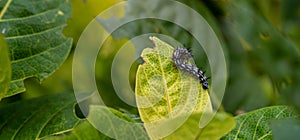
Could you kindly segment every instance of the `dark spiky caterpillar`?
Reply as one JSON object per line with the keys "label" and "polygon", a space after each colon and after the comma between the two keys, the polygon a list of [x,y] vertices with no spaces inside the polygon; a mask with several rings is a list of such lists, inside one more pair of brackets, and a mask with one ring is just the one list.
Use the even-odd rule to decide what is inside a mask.
{"label": "dark spiky caterpillar", "polygon": [[192,57],[192,54],[191,56],[190,51],[185,48],[181,47],[175,49],[173,53],[172,59],[175,65],[180,71],[185,72],[190,74],[194,77],[199,80],[202,85],[203,90],[204,89],[208,89],[208,83],[207,78],[204,74],[204,72],[200,69],[196,67],[196,66],[189,63],[188,64],[188,59]]}

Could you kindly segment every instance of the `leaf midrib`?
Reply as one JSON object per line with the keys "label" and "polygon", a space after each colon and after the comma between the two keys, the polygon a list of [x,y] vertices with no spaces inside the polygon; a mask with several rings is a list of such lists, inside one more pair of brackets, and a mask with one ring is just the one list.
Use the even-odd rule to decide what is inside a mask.
{"label": "leaf midrib", "polygon": [[162,73],[163,79],[164,84],[163,84],[165,91],[167,104],[168,108],[169,118],[172,118],[172,111],[171,113],[172,110],[170,101],[169,96],[168,89],[165,77],[166,76],[164,72],[163,66],[161,65],[163,65],[160,54],[158,57],[160,69]]}
{"label": "leaf midrib", "polygon": [[[19,21],[31,18],[34,18],[44,14],[47,14],[47,12],[52,13],[50,12],[57,11],[57,9],[60,9],[58,8],[62,6],[60,4],[58,7],[54,7],[51,9],[38,13],[36,13],[36,14],[24,17],[14,18],[6,19],[2,19],[0,16],[0,23],[3,22],[14,21],[16,21],[21,20]],[[11,1],[13,0],[9,0]]]}

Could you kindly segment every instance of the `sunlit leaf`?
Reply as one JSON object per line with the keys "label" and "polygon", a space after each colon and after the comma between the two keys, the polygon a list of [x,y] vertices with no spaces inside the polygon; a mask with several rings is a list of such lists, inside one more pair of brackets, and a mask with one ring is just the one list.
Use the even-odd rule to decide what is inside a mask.
{"label": "sunlit leaf", "polygon": [[208,125],[203,128],[199,129],[199,121],[200,119],[202,114],[198,113],[199,114],[194,114],[190,116],[186,122],[178,129],[173,133],[165,138],[167,140],[181,139],[206,140],[218,140],[223,136],[232,130],[235,126],[235,122],[234,118],[230,115],[225,113],[216,113],[213,117],[213,118]]}
{"label": "sunlit leaf", "polygon": [[173,123],[175,128],[185,121],[184,120],[173,122],[171,120],[181,115],[188,115],[194,112],[201,112],[207,109],[207,111],[211,110],[209,96],[206,90],[203,90],[198,80],[190,75],[179,72],[174,66],[174,64],[171,59],[174,49],[168,44],[155,37],[149,37],[154,43],[154,48],[147,48],[143,51],[141,56],[145,62],[139,66],[136,77],[136,98],[139,109],[140,116],[150,137],[157,138],[164,136],[163,131],[169,131],[165,133],[172,133],[166,127],[168,123]]}

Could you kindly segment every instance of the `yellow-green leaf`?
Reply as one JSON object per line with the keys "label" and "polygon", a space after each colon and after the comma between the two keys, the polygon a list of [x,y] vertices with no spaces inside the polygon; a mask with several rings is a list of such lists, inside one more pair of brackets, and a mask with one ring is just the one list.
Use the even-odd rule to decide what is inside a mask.
{"label": "yellow-green leaf", "polygon": [[145,62],[138,67],[136,78],[136,99],[140,115],[149,136],[152,138],[156,139],[164,137],[170,134],[184,122],[188,118],[177,119],[173,119],[179,116],[183,115],[187,116],[194,112],[201,112],[205,110],[207,111],[211,111],[211,106],[207,90],[203,90],[198,80],[187,74],[183,74],[176,69],[171,59],[173,54],[174,48],[168,44],[155,37],[149,37],[154,43],[154,48],[148,48],[144,49],[141,56]]}
{"label": "yellow-green leaf", "polygon": [[[190,116],[188,120],[178,129],[172,134],[165,138],[167,140],[181,139],[202,140],[218,140],[223,136],[232,130],[235,126],[235,122],[234,118],[230,115],[226,113],[216,113],[210,123],[203,128],[199,129],[199,121],[202,115],[202,113],[198,113]],[[212,113],[209,115],[213,115]]]}
{"label": "yellow-green leaf", "polygon": [[1,33],[0,36],[0,101],[6,94],[9,88],[11,77],[11,63],[10,63],[8,47],[7,46],[3,35]]}

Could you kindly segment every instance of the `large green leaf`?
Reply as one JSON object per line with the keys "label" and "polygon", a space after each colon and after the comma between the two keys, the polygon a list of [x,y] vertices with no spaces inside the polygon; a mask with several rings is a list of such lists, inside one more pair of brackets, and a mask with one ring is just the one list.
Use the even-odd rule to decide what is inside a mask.
{"label": "large green leaf", "polygon": [[71,132],[67,132],[62,134],[50,136],[48,136],[41,139],[48,140],[72,140],[76,139],[81,140],[79,139],[90,140],[110,140],[110,138],[106,136],[101,133],[86,120],[87,121],[83,121],[76,126]]}
{"label": "large green leaf", "polygon": [[131,118],[129,116],[111,108],[106,107],[106,106],[93,105],[91,106],[90,107],[90,112],[88,118],[88,119],[91,123],[95,127],[103,133],[115,139],[126,140],[133,140],[135,139],[148,140],[149,138],[147,134],[142,126],[142,124],[137,122]]}
{"label": "large green leaf", "polygon": [[9,86],[11,78],[11,66],[9,58],[9,53],[8,48],[6,44],[5,40],[2,34],[0,34],[0,66],[1,64],[0,71],[0,101],[6,94],[9,88]]}
{"label": "large green leaf", "polygon": [[[203,114],[198,113],[190,116],[186,122],[178,129],[172,134],[165,138],[165,139],[170,140],[179,139],[208,140],[218,140],[223,136],[232,130],[235,126],[235,122],[234,118],[230,115],[226,113],[216,113],[210,123],[203,128],[199,129],[199,121],[202,115]],[[214,115],[212,114],[206,114],[209,115]]]}
{"label": "large green leaf", "polygon": [[[208,92],[202,88],[198,80],[187,74],[183,74],[176,69],[171,59],[174,49],[168,44],[155,37],[149,37],[154,43],[155,48],[147,48],[143,51],[141,56],[145,62],[139,66],[136,76],[136,99],[141,119],[143,120],[146,129],[151,138],[161,138],[172,132],[173,130],[184,122],[184,118],[179,120],[173,119],[182,115],[188,116],[193,112],[201,112],[205,110],[210,111],[211,109]],[[173,128],[164,128],[167,127],[171,127],[170,123],[174,124]]]}
{"label": "large green leaf", "polygon": [[[56,95],[52,95],[14,103],[10,105],[0,108],[1,115],[0,116],[0,139],[45,139],[49,140],[68,139],[86,139],[90,140],[97,139],[112,139],[99,131],[94,125],[99,126],[98,122],[107,129],[105,130],[116,132],[116,136],[122,139],[148,139],[146,134],[142,126],[136,122],[126,114],[124,114],[116,110],[102,106],[92,106],[87,119],[80,119],[75,115],[74,108],[77,102],[76,101],[73,94],[58,94]],[[133,128],[127,124],[122,124],[113,120],[113,118],[106,115],[111,112],[117,117],[125,121],[131,122],[135,124]],[[97,121],[93,125],[89,122],[91,120]],[[141,131],[145,135],[139,135]],[[119,127],[114,126],[113,124],[118,125]]]}
{"label": "large green leaf", "polygon": [[9,47],[12,66],[12,75],[9,92],[5,96],[7,97],[25,91],[24,82],[25,79],[31,77],[36,77],[41,81],[48,77],[51,74],[62,64],[68,55],[71,49],[72,39],[63,37],[62,31],[66,23],[67,18],[71,17],[71,11],[70,2],[63,0],[37,0],[33,1],[27,0],[8,0],[0,2],[1,12],[3,16],[0,21],[0,29],[5,31],[6,41]]}
{"label": "large green leaf", "polygon": [[290,118],[299,118],[299,114],[292,109],[286,106],[270,106],[272,107],[268,107],[257,110],[244,114],[240,115],[235,118],[237,123],[236,128],[224,137],[224,139],[272,139],[272,132],[270,126],[270,121],[275,119]]}
{"label": "large green leaf", "polygon": [[35,139],[43,137],[50,135],[57,134],[69,131],[81,121],[81,120],[76,117],[73,109],[76,102],[73,94],[57,94],[38,98],[14,103],[10,105],[0,108],[1,115],[0,116],[0,139]]}

